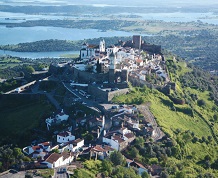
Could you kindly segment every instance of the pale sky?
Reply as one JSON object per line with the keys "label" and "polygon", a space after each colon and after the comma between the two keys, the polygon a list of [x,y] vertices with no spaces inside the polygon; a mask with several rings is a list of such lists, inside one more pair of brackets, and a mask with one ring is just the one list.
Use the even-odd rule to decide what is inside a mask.
{"label": "pale sky", "polygon": [[105,0],[34,0],[36,1],[28,0],[1,0],[0,3],[2,5],[6,4],[27,5],[36,4],[41,5],[45,4],[59,5],[63,5],[84,4],[82,5],[89,4],[106,4],[115,5],[134,6],[139,6],[137,5],[144,6],[148,5],[151,6],[158,6],[156,5],[163,6],[181,6],[189,4],[190,5],[207,5],[218,4],[218,0],[151,0],[109,0],[111,1]]}

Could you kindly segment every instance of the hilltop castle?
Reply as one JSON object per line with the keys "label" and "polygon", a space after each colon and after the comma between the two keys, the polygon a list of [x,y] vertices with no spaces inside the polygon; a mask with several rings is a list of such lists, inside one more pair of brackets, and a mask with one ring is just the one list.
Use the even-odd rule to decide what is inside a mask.
{"label": "hilltop castle", "polygon": [[[165,63],[163,55],[161,53],[161,46],[146,44],[143,40],[142,42],[141,36],[133,36],[133,39],[125,42],[119,41],[117,45],[110,46],[106,47],[106,44],[104,40],[100,41],[99,45],[95,45],[84,43],[80,51],[80,61],[77,62],[70,65],[71,79],[77,83],[86,83],[88,87],[87,92],[94,97],[99,99],[103,101],[109,101],[116,95],[123,94],[128,92],[128,87],[127,83],[130,82],[136,86],[151,85],[149,82],[149,78],[151,78],[151,74],[156,77],[160,79],[159,81],[169,82],[169,78],[167,73],[165,69]],[[161,83],[157,84],[161,86]]]}

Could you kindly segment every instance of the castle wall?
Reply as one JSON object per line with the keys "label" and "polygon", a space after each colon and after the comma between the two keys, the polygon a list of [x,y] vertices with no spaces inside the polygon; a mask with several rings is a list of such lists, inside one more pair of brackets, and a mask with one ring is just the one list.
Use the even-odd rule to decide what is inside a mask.
{"label": "castle wall", "polygon": [[108,81],[108,73],[102,74],[91,73],[83,71],[81,71],[75,68],[72,68],[73,77],[76,81],[81,82],[91,83],[96,82],[101,82]]}
{"label": "castle wall", "polygon": [[106,92],[108,91],[102,91],[104,90],[100,89],[94,85],[91,85],[91,83],[88,87],[88,91],[92,96],[95,100],[100,101],[107,102],[112,100],[114,96],[117,96],[122,94],[126,94],[129,90],[128,88],[120,89],[121,90],[112,91]]}
{"label": "castle wall", "polygon": [[114,98],[112,97],[118,96],[123,94],[127,94],[129,91],[129,89],[127,88],[123,89],[122,89],[114,91],[108,92],[108,101],[110,101]]}

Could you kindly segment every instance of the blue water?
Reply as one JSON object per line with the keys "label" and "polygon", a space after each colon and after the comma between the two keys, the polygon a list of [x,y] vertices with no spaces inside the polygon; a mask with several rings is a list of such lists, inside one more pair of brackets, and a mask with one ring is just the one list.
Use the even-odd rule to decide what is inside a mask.
{"label": "blue water", "polygon": [[0,50],[0,56],[11,55],[9,56],[24,58],[36,59],[39,58],[57,58],[64,57],[64,55],[72,54],[74,55],[78,55],[79,57],[79,51],[62,51],[46,52],[16,52],[12,51]]}
{"label": "blue water", "polygon": [[[129,36],[136,35],[140,33],[138,33],[119,31],[110,31],[102,32],[96,29],[76,29],[56,27],[36,26],[38,27],[25,27],[7,28],[4,26],[0,26],[0,45],[15,44],[21,43],[32,42],[42,40],[52,39],[67,40],[81,40],[91,38],[107,37],[122,36]],[[147,20],[159,20],[175,22],[188,22],[200,20],[203,22],[218,25],[218,17],[212,13],[183,13],[178,12],[174,13],[154,13],[136,14]],[[63,16],[49,15],[28,15],[20,13],[0,12],[0,22],[7,23],[11,22],[18,23],[27,20],[52,19],[62,19],[69,18],[71,19],[76,17],[70,16],[66,16],[68,17]],[[4,51],[0,51],[0,55],[4,55],[7,54],[12,56],[32,58],[51,57],[59,57],[65,54],[75,54],[75,52],[65,52],[67,51],[59,52],[42,52],[38,53],[38,52],[33,53]],[[146,36],[147,34],[139,34],[143,36]],[[5,20],[5,18],[10,18],[10,20]],[[113,14],[118,15],[119,14]]]}
{"label": "blue water", "polygon": [[[50,39],[69,40],[81,40],[91,38],[107,37],[122,36],[131,36],[138,33],[119,31],[110,31],[102,32],[96,29],[73,29],[69,28],[53,27],[35,26],[37,27],[25,27],[7,28],[4,26],[0,26],[0,37],[1,37],[0,41],[0,45],[14,44],[44,40]],[[147,35],[145,34],[140,34],[143,35]]]}

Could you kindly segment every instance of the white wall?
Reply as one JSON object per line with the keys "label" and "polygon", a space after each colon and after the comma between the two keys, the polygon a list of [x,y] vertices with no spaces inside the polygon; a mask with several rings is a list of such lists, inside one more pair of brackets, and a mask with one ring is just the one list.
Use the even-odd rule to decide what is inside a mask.
{"label": "white wall", "polygon": [[119,150],[119,143],[111,139],[110,139],[103,137],[103,142],[109,144],[113,149],[118,150]]}
{"label": "white wall", "polygon": [[58,135],[57,136],[57,142],[60,143],[67,143],[67,142],[75,140],[75,136],[73,135],[72,135],[65,137]]}

